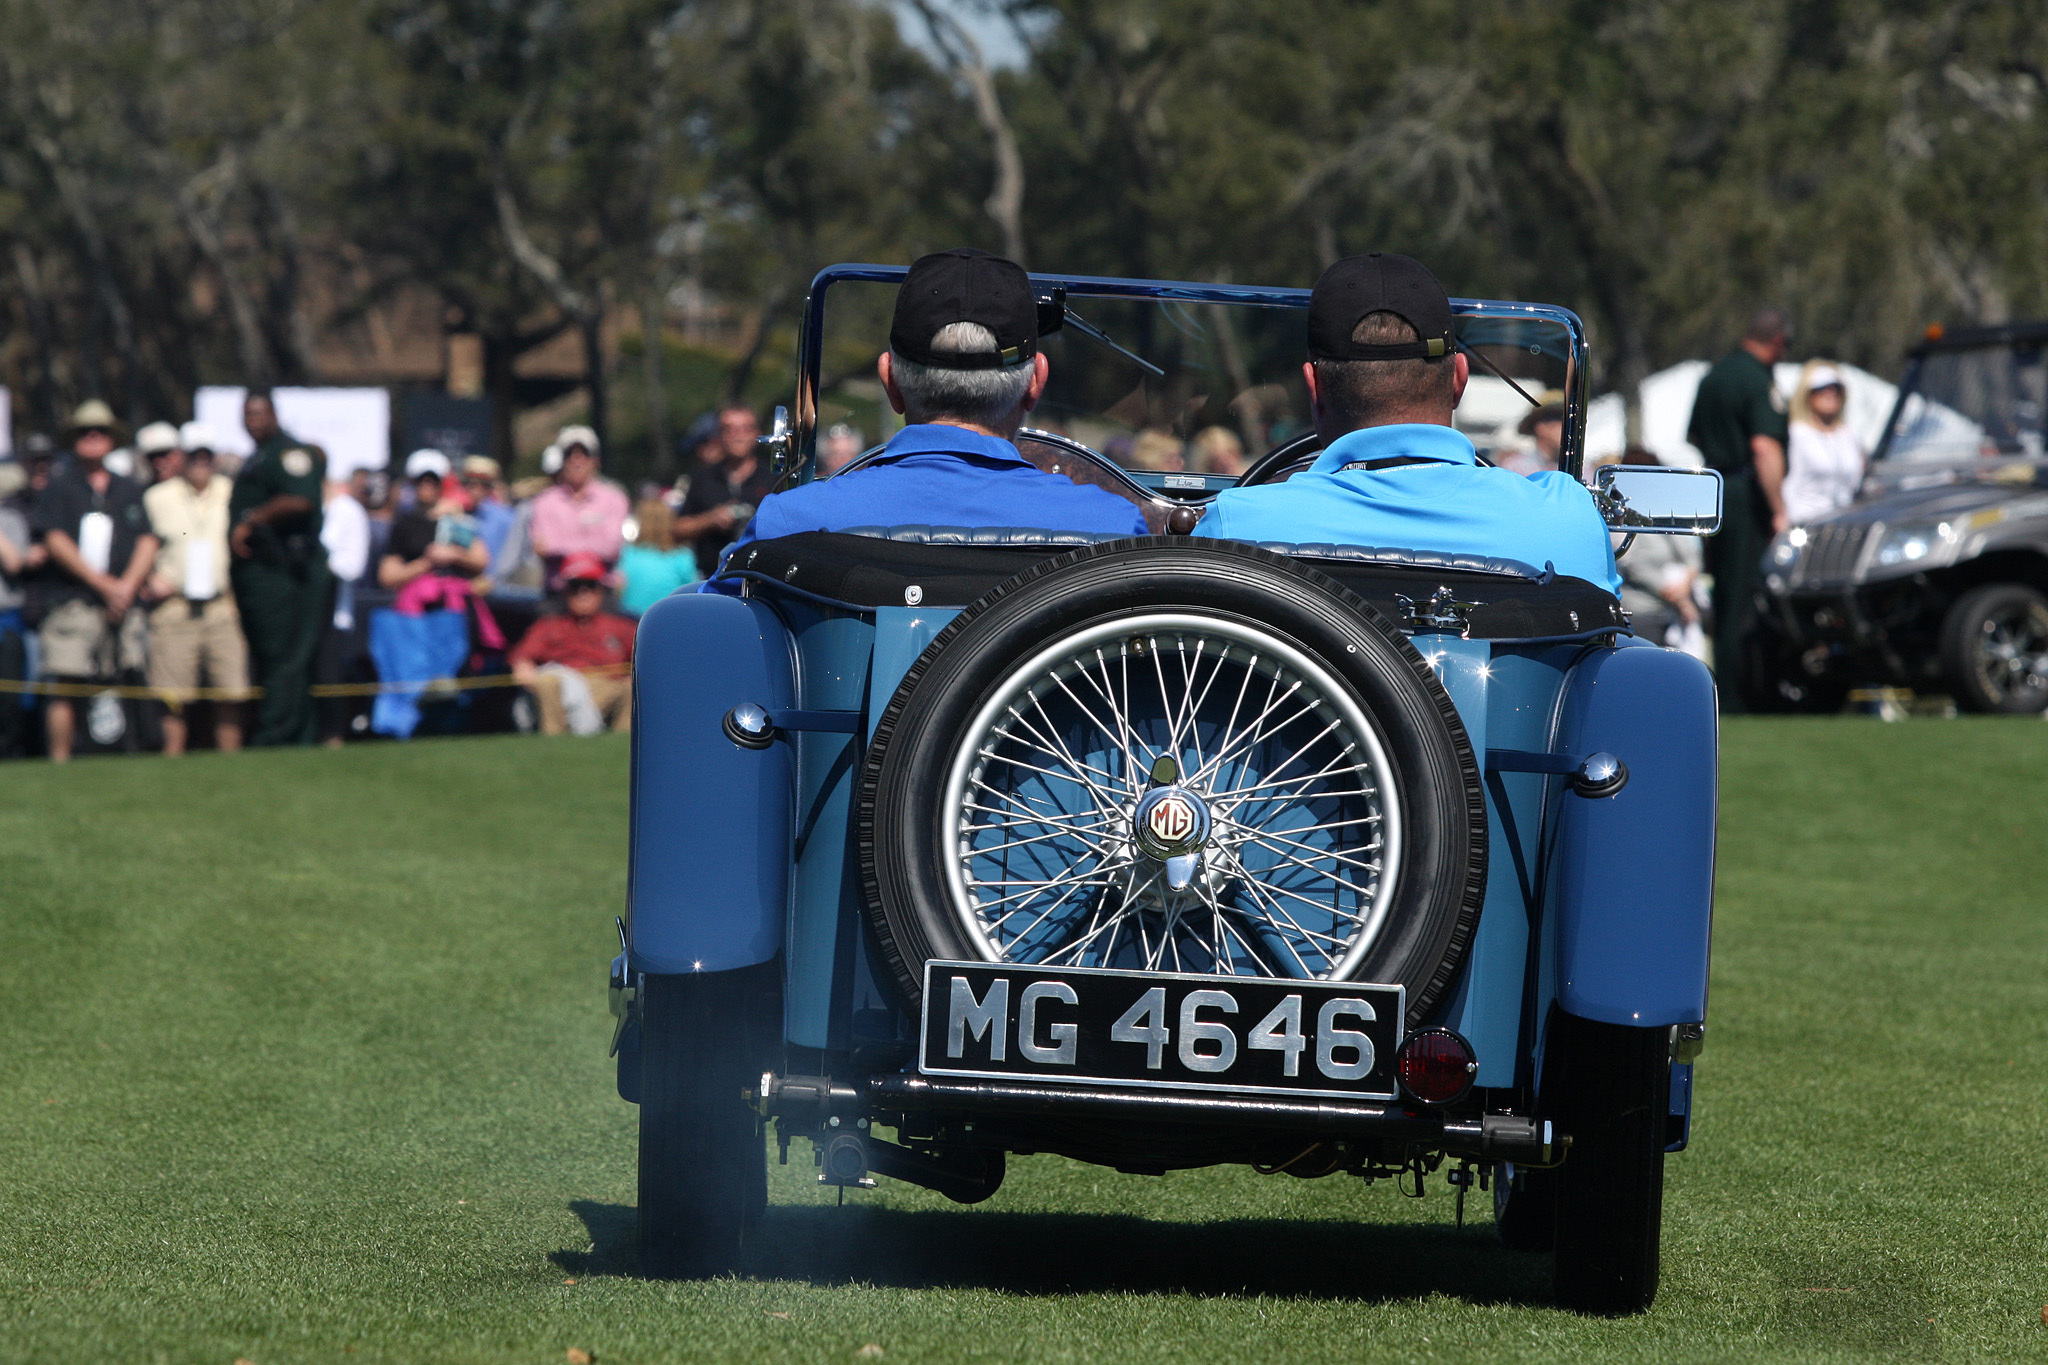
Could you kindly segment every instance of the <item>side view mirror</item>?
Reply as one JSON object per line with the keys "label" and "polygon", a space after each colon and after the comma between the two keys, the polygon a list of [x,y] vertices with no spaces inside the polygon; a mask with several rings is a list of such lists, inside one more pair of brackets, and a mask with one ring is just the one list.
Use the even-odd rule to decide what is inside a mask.
{"label": "side view mirror", "polygon": [[768,458],[771,471],[779,477],[793,465],[795,457],[795,438],[790,424],[788,408],[778,405],[773,412],[770,431],[757,437],[757,445]]}
{"label": "side view mirror", "polygon": [[1719,471],[1632,465],[1607,465],[1598,470],[1595,499],[1611,531],[1630,534],[1711,535],[1717,532],[1722,520],[1723,482]]}

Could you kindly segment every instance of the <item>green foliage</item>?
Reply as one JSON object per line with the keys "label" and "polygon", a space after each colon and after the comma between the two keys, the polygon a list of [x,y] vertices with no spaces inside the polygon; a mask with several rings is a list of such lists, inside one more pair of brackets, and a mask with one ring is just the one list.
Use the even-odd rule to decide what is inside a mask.
{"label": "green foliage", "polygon": [[972,74],[899,32],[910,10],[878,0],[382,0],[312,6],[277,0],[18,0],[0,9],[0,373],[38,423],[97,391],[137,418],[180,409],[200,380],[315,379],[316,319],[344,327],[400,292],[443,304],[449,326],[483,335],[487,386],[504,411],[555,395],[519,378],[519,358],[568,329],[585,344],[590,413],[665,468],[661,352],[621,367],[597,345],[635,315],[724,335],[722,393],[751,395],[771,354],[790,351],[794,308],[811,273],[835,259],[899,260],[965,240],[995,245],[996,119],[1023,156],[1022,241],[1037,269],[1305,284],[1336,255],[1385,247],[1428,259],[1459,294],[1540,298],[1578,308],[1594,331],[1596,383],[1626,386],[1655,366],[1722,348],[1760,301],[1791,308],[1805,348],[1886,370],[1923,324],[2048,312],[2048,2],[1923,6],[1899,0],[1621,0],[1232,4],[1219,0],[954,0],[1016,21],[1024,61],[994,74],[994,107],[975,101]]}

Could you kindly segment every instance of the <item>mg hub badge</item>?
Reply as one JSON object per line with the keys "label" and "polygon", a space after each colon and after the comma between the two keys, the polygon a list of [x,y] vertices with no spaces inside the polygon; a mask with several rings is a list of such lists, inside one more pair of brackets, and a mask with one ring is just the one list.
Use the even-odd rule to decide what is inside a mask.
{"label": "mg hub badge", "polygon": [[1211,818],[1206,805],[1195,793],[1179,786],[1161,786],[1148,791],[1140,801],[1133,821],[1136,843],[1144,853],[1161,860],[1171,859],[1197,850],[1205,843],[1210,832]]}

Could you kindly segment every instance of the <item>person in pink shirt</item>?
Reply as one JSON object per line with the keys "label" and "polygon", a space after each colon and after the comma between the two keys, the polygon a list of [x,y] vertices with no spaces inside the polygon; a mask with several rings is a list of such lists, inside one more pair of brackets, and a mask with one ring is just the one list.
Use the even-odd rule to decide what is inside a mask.
{"label": "person in pink shirt", "polygon": [[608,570],[618,561],[623,545],[623,527],[631,509],[625,491],[598,476],[600,440],[589,426],[564,427],[556,440],[563,457],[558,482],[535,497],[531,521],[531,536],[534,549],[547,567],[550,588],[560,589],[559,568],[566,556],[587,554],[601,560]]}

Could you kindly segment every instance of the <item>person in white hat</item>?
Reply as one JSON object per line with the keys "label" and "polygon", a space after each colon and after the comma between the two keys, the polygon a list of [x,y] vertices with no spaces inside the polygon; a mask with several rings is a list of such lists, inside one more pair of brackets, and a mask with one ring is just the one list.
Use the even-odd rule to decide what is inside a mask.
{"label": "person in white hat", "polygon": [[184,471],[185,459],[178,428],[169,422],[157,421],[144,426],[136,433],[135,450],[145,461],[147,476],[144,481],[148,487],[177,477]]}
{"label": "person in white hat", "polygon": [[1804,525],[1844,508],[1854,501],[1867,467],[1867,453],[1860,438],[1846,421],[1846,382],[1836,365],[1818,360],[1807,362],[1792,400],[1787,451],[1788,470],[1781,490],[1787,518],[1791,525]]}
{"label": "person in white hat", "polygon": [[532,547],[548,567],[549,587],[560,589],[559,566],[568,555],[593,555],[609,569],[617,563],[624,543],[623,529],[631,508],[625,490],[599,477],[600,444],[596,433],[588,426],[574,425],[562,428],[556,443],[564,454],[558,482],[534,498],[530,529]]}

